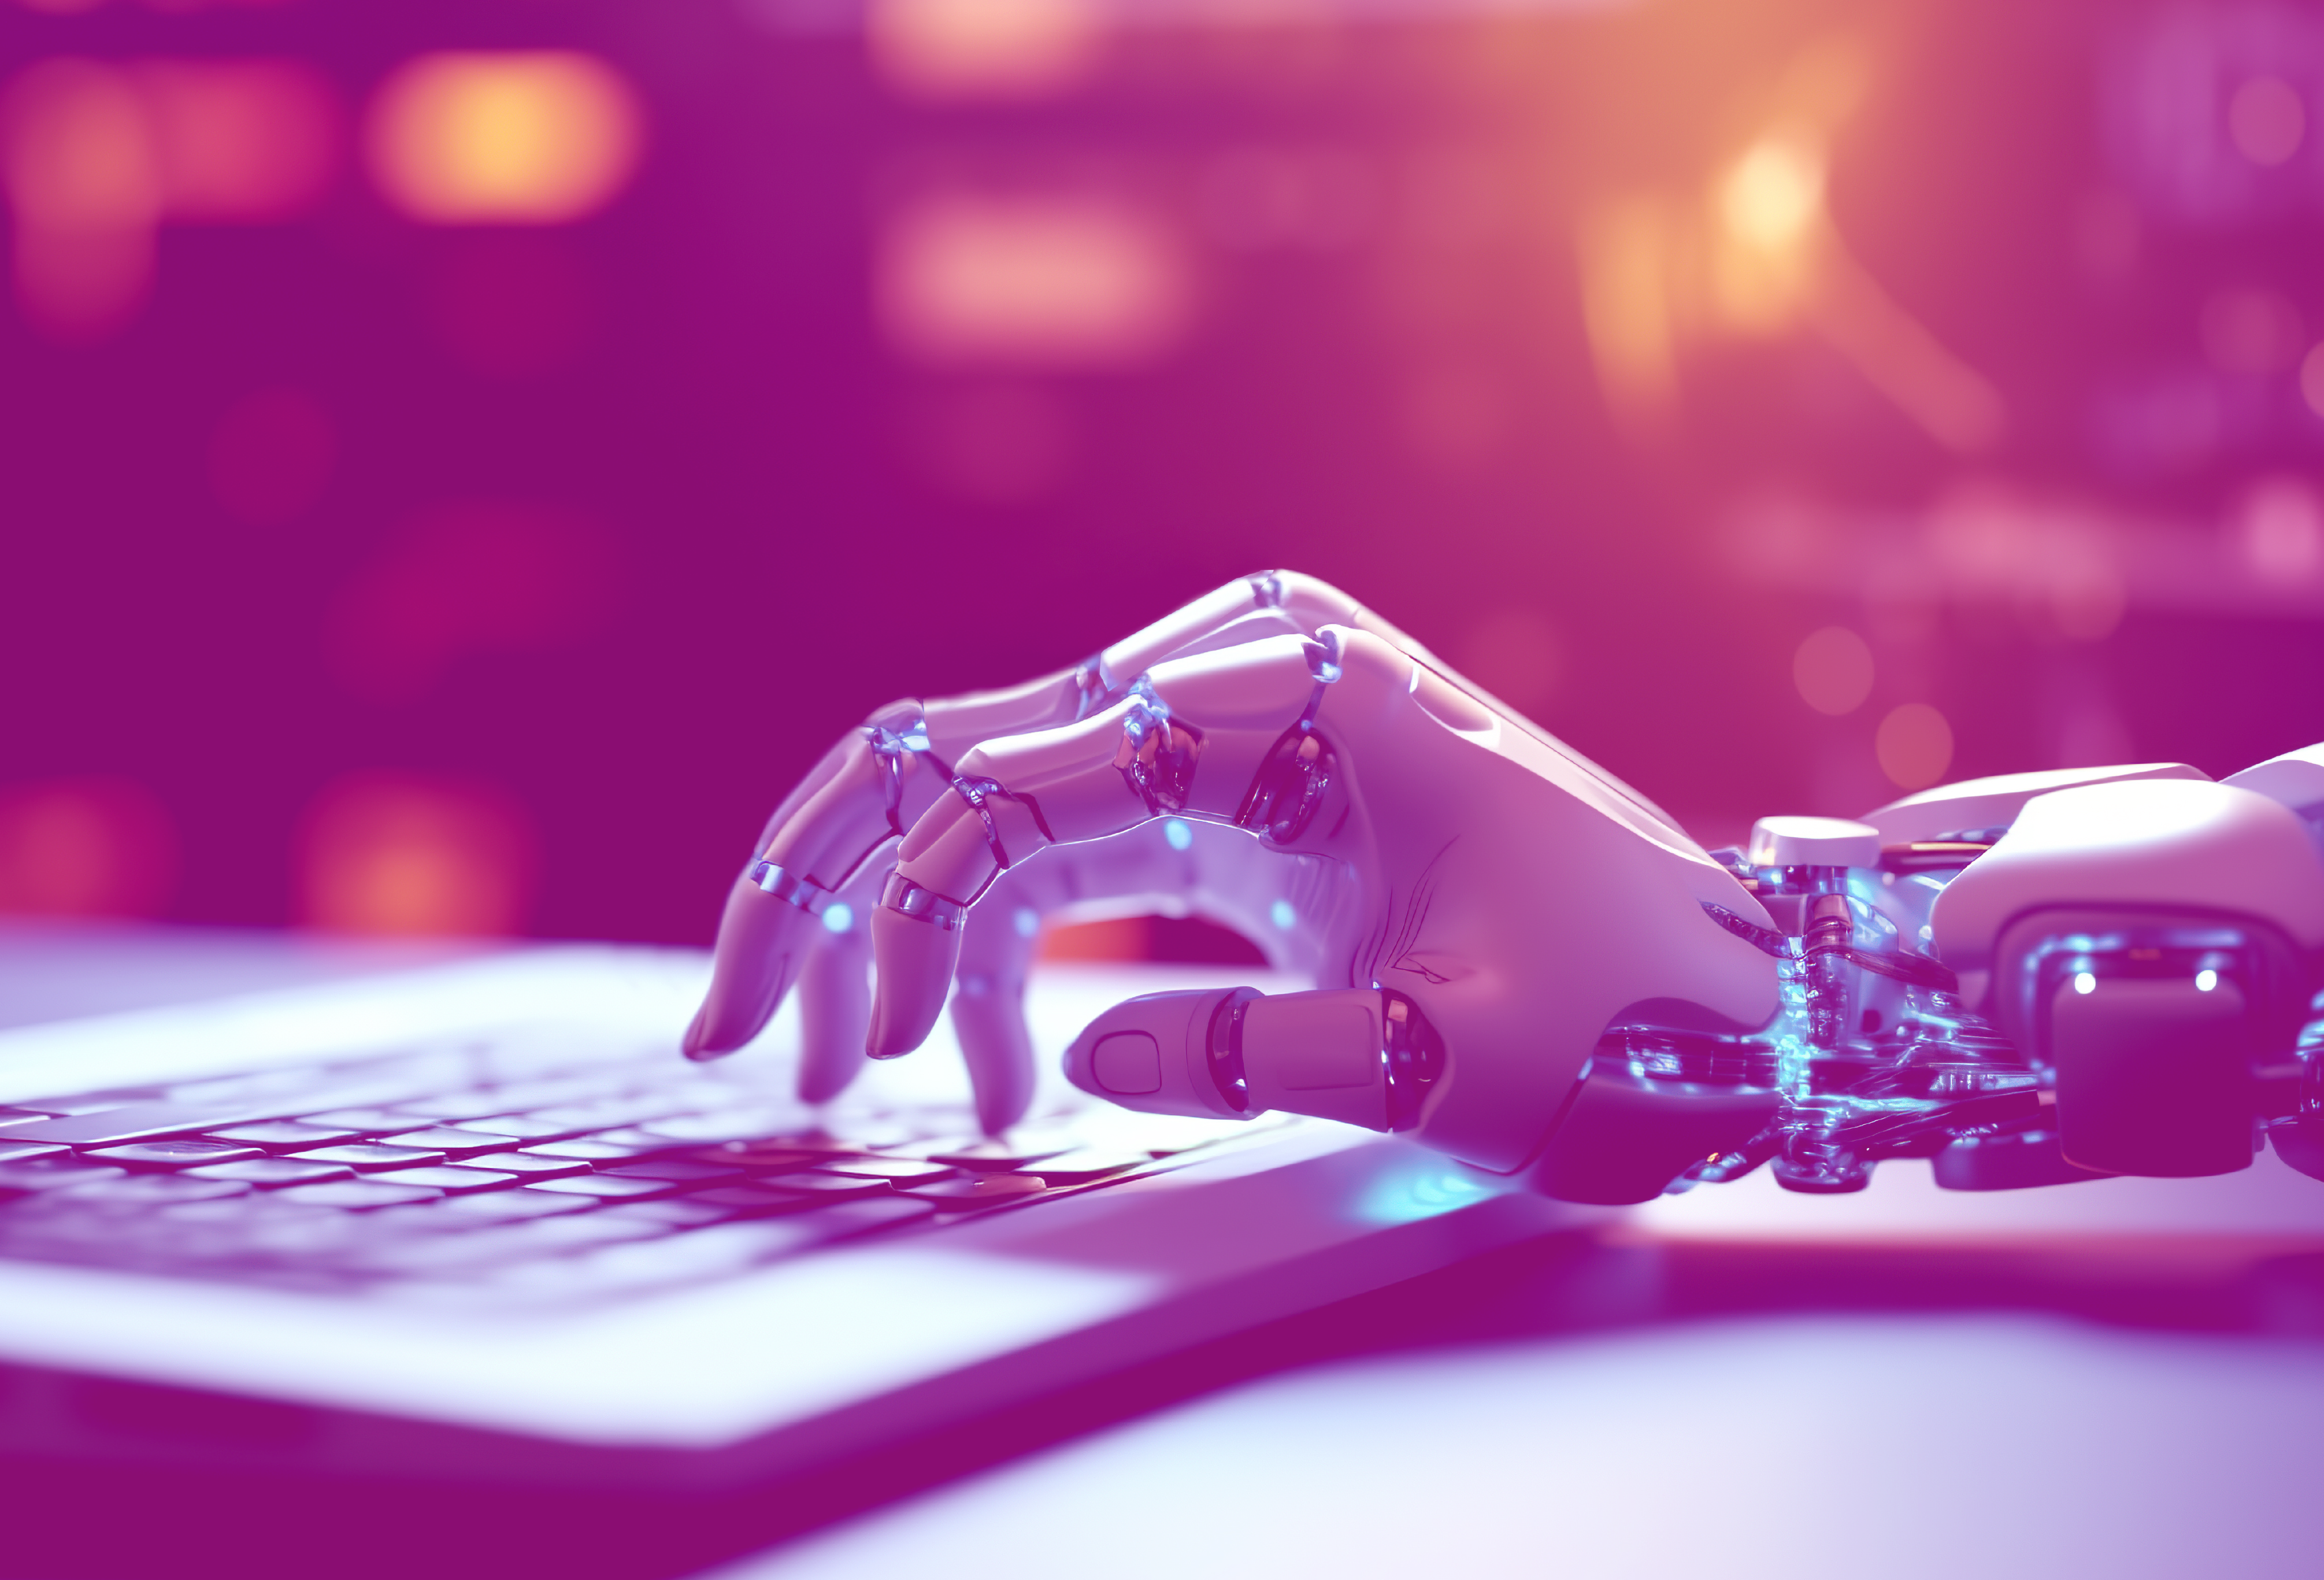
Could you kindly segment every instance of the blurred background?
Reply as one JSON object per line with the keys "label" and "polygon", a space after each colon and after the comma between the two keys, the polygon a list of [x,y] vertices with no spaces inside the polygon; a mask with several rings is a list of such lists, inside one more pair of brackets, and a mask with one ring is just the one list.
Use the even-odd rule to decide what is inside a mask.
{"label": "blurred background", "polygon": [[890,698],[1005,683],[1074,661],[1232,575],[1289,565],[1340,583],[1720,843],[1765,812],[1855,813],[1944,776],[2171,758],[2220,774],[2324,735],[2324,14],[2290,3],[1739,0],[0,0],[0,166],[8,285],[0,317],[0,912],[418,934],[581,936],[701,943],[768,808],[837,734]]}

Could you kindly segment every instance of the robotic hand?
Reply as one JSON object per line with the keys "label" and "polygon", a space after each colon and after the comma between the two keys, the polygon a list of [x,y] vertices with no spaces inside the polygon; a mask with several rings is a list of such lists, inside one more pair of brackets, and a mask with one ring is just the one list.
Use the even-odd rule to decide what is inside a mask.
{"label": "robotic hand", "polygon": [[1234,926],[1319,988],[1269,997],[1249,988],[1146,995],[1102,1014],[1067,1051],[1074,1083],[1132,1109],[1233,1118],[1279,1109],[1392,1131],[1569,1200],[1623,1203],[1772,1165],[1781,1184],[1811,1192],[1859,1189],[1882,1157],[1933,1156],[1940,1182],[1967,1189],[2058,1182],[2108,1172],[2204,1173],[2247,1166],[2264,1123],[2293,1163],[2324,1178],[2324,1088],[2301,1043],[2324,944],[2324,747],[2213,784],[2181,765],[2014,776],[1923,792],[1855,822],[1766,818],[1746,852],[1706,853],[1655,807],[1333,589],[1290,572],[1236,581],[1072,670],[1007,692],[890,707],[833,749],[779,809],[726,903],[709,995],[685,1039],[696,1058],[742,1046],[797,984],[807,1031],[801,1095],[827,1100],[871,1057],[906,1054],[930,1031],[948,995],[988,1129],[1023,1115],[1033,1067],[1019,1008],[1033,938],[1050,915],[1179,908]]}

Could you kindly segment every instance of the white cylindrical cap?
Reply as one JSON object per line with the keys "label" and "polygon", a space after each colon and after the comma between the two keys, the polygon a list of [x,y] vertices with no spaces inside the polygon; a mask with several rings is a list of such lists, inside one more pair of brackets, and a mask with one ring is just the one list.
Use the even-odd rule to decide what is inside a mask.
{"label": "white cylindrical cap", "polygon": [[1871,825],[1842,819],[1800,816],[1779,816],[1760,818],[1753,827],[1746,857],[1754,867],[1787,866],[1871,867],[1878,865],[1881,845],[1881,833]]}
{"label": "white cylindrical cap", "polygon": [[[1390,1129],[1391,1116],[1382,992],[1376,988],[1325,990],[1267,996],[1244,988],[1151,993],[1112,1006],[1085,1028],[1065,1053],[1065,1072],[1077,1087],[1136,1111],[1205,1117],[1246,1118],[1259,1112],[1277,1111],[1332,1119],[1379,1131]],[[1214,1021],[1231,1000],[1244,1002],[1243,1020],[1231,1039],[1242,1070],[1242,1108],[1221,1090],[1210,1057]]]}
{"label": "white cylindrical cap", "polygon": [[1112,1006],[1090,1023],[1069,1047],[1065,1057],[1065,1076],[1076,1087],[1139,1112],[1225,1119],[1248,1118],[1222,1095],[1210,1067],[1207,1045],[1211,1020],[1222,1003],[1239,993],[1257,997],[1255,989],[1186,990],[1145,994]]}

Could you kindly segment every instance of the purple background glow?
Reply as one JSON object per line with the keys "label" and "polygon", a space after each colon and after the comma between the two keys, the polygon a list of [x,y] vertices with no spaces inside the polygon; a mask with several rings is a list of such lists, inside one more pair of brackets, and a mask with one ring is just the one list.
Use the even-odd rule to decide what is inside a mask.
{"label": "purple background glow", "polygon": [[[2314,268],[2324,197],[2324,32],[2291,5],[1669,4],[1130,31],[1033,88],[930,88],[836,13],[785,5],[517,0],[146,10],[118,0],[72,14],[0,10],[0,61],[263,59],[308,62],[331,88],[337,153],[312,204],[260,223],[162,222],[152,296],[116,330],[72,343],[0,310],[0,903],[237,924],[323,923],[706,942],[722,890],[768,807],[836,734],[889,698],[1006,682],[1075,659],[1231,575],[1288,564],[1342,584],[1720,842],[1766,811],[1857,812],[1897,793],[1874,750],[1880,719],[1918,701],[1950,722],[1950,777],[2098,760],[2186,759],[2218,775],[2324,735],[2324,517],[2310,487],[2324,442],[2300,368],[2324,317]],[[1735,159],[1804,115],[1821,128],[1829,224],[1884,299],[1999,394],[2007,420],[1981,447],[1937,443],[1812,309],[1748,331],[1714,312],[1679,337],[1674,395],[1628,418],[1585,311],[1592,220],[1644,193],[1689,226]],[[400,214],[364,164],[363,106],[389,71],[424,51],[586,51],[626,78],[643,112],[642,162],[602,210],[566,225],[427,225]],[[1184,291],[1172,319],[1107,352],[929,351],[879,310],[882,240],[918,202],[961,194],[1114,202],[1158,226]],[[399,827],[490,892],[410,909],[337,905],[331,862]],[[1806,707],[1792,673],[1801,640],[1830,624],[1860,633],[1876,661],[1868,698],[1839,717]],[[38,818],[58,787],[97,810],[78,857]],[[73,886],[74,860],[145,874]]]}

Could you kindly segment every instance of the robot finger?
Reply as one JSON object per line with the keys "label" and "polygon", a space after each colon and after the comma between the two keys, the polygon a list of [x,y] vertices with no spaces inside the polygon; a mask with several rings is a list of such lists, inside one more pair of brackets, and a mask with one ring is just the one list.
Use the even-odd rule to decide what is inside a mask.
{"label": "robot finger", "polygon": [[731,890],[718,931],[710,990],[681,1043],[688,1058],[705,1058],[733,1051],[758,1035],[797,979],[823,933],[822,913],[846,882],[882,865],[876,858],[941,786],[942,777],[920,768],[927,746],[918,704],[905,702],[882,710],[871,722],[834,747],[775,812],[754,857]]}
{"label": "robot finger", "polygon": [[1306,716],[1325,682],[1317,679],[1317,643],[1285,636],[1162,665],[1139,679],[1122,702],[1070,725],[989,742],[963,755],[950,789],[912,827],[872,924],[879,970],[869,1052],[890,1058],[916,1048],[932,1029],[958,957],[960,924],[1001,871],[1051,845],[1102,838],[1165,814],[1231,821],[1256,803],[1252,788],[1290,723]]}
{"label": "robot finger", "polygon": [[979,1121],[987,1133],[998,1133],[1023,1117],[1033,1098],[1036,1076],[1034,1053],[1024,1014],[1026,980],[1041,933],[1041,918],[1028,894],[1008,892],[1023,886],[1004,880],[962,931],[960,957],[949,1012],[970,1074]]}
{"label": "robot finger", "polygon": [[[1264,638],[1289,634],[1314,637],[1327,623],[1347,624],[1370,617],[1347,596],[1315,579],[1292,572],[1267,572],[1231,582],[1074,667],[1016,687],[929,701],[924,712],[926,732],[936,755],[948,762],[984,741],[1069,725],[1122,700],[1137,679],[1165,660],[1219,651]],[[1393,630],[1372,621],[1385,633]]]}
{"label": "robot finger", "polygon": [[908,855],[887,878],[881,900],[871,915],[871,932],[878,969],[866,1051],[873,1058],[893,1058],[918,1048],[934,1027],[960,963],[963,935],[970,907],[982,897],[999,873],[1052,843],[1034,801],[1010,794],[993,780],[964,778],[914,826],[903,847]]}
{"label": "robot finger", "polygon": [[748,873],[735,879],[719,928],[710,984],[702,1005],[684,1035],[681,1047],[687,1057],[698,1060],[718,1057],[741,1048],[762,1030],[801,971],[823,929],[819,918],[764,891]]}
{"label": "robot finger", "polygon": [[949,1012],[973,1083],[980,1121],[993,1133],[1021,1119],[1034,1095],[1036,1058],[1023,1009],[1028,977],[1046,928],[1057,922],[1176,910],[1216,911],[1207,901],[1206,864],[1214,882],[1218,870],[1257,845],[1249,836],[1231,828],[1173,818],[1150,822],[1113,836],[1053,847],[1038,862],[1017,864],[997,878],[961,929],[960,953]]}
{"label": "robot finger", "polygon": [[883,709],[835,750],[836,762],[820,785],[772,826],[749,875],[766,892],[811,911],[818,911],[835,892],[861,872],[883,843],[900,836],[941,792],[950,774],[932,753],[922,711],[918,704],[907,703]]}
{"label": "robot finger", "polygon": [[810,799],[844,772],[862,745],[861,731],[850,731],[833,744],[805,776],[786,795],[769,817],[753,850],[763,853],[782,829],[795,818]]}
{"label": "robot finger", "polygon": [[862,1069],[864,1041],[869,1021],[871,947],[868,914],[878,890],[877,881],[855,885],[825,907],[819,917],[823,936],[808,956],[799,980],[801,1022],[801,1057],[798,1077],[798,1096],[807,1104],[820,1104],[838,1097]]}
{"label": "robot finger", "polygon": [[1100,681],[1106,702],[1122,698],[1139,677],[1169,661],[1215,652],[1275,636],[1316,637],[1326,624],[1352,624],[1363,613],[1355,601],[1327,584],[1296,572],[1268,571],[1231,581],[1102,651],[1083,665],[1081,672]]}
{"label": "robot finger", "polygon": [[1383,1131],[1414,1129],[1444,1067],[1443,1042],[1411,1000],[1395,992],[1368,987],[1268,995],[1240,987],[1142,995],[1115,1006],[1090,1023],[1067,1050],[1065,1072],[1077,1087],[1134,1110],[1213,1118],[1247,1118],[1267,1110],[1302,1113]]}

